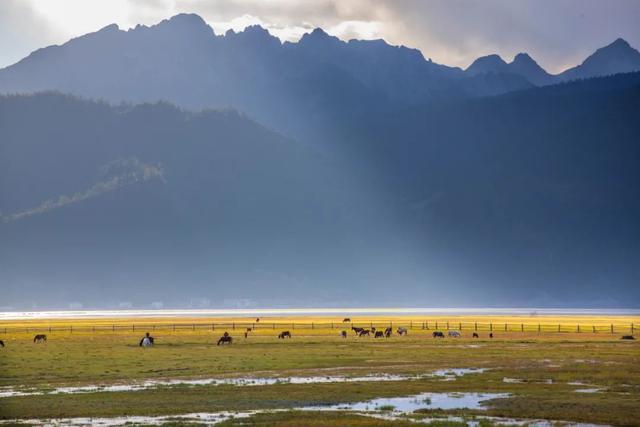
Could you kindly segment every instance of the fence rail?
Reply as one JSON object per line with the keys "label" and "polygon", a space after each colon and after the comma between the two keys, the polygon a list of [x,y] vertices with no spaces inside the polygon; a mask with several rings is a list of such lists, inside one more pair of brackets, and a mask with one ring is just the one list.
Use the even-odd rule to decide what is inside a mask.
{"label": "fence rail", "polygon": [[389,327],[395,329],[402,327],[411,330],[433,331],[438,330],[452,330],[474,332],[510,332],[533,333],[591,333],[632,334],[637,331],[637,327],[634,323],[628,324],[603,324],[529,323],[465,322],[429,321],[381,321],[357,322],[237,322],[160,323],[98,324],[92,325],[20,326],[0,326],[0,334],[16,333],[59,332],[77,333],[82,332],[128,332],[165,331],[177,332],[182,331],[214,331],[219,330],[244,332],[250,328],[255,331],[266,330],[348,330],[354,327],[383,329]]}

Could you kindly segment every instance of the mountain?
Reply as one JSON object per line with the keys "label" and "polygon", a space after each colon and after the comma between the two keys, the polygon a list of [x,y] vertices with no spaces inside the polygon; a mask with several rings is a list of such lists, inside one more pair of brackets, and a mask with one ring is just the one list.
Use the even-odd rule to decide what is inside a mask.
{"label": "mountain", "polygon": [[450,305],[452,294],[460,306],[636,306],[640,301],[635,285],[640,278],[640,239],[639,146],[640,72],[530,89],[500,96],[453,100],[441,106],[427,103],[395,111],[352,115],[348,120],[333,122],[334,134],[321,148],[282,136],[233,111],[188,112],[164,103],[114,106],[57,94],[0,97],[0,263],[0,283],[9,284],[3,296],[4,306],[51,308],[77,301],[89,306],[112,307],[124,304],[147,307],[156,301],[175,306],[234,306],[238,299],[252,305]]}
{"label": "mountain", "polygon": [[563,81],[570,80],[632,72],[640,70],[640,52],[632,47],[624,40],[619,38],[612,43],[601,48],[584,60],[582,64],[567,70],[559,74],[558,78]]}
{"label": "mountain", "polygon": [[52,46],[36,51],[16,64],[0,70],[0,93],[28,93],[51,90],[115,102],[153,102],[165,100],[190,109],[233,107],[278,130],[301,137],[323,128],[336,117],[372,110],[388,110],[418,104],[468,96],[495,94],[528,87],[529,83],[521,79],[492,77],[488,79],[468,78],[460,69],[443,66],[425,59],[419,50],[389,45],[381,40],[344,42],[317,29],[306,35],[297,43],[283,43],[260,26],[251,26],[240,32],[229,31],[224,35],[216,36],[213,31],[199,16],[182,14],[149,27],[139,26],[126,32],[113,25],[69,41],[61,46]]}
{"label": "mountain", "polygon": [[553,78],[526,53],[518,53],[511,63],[506,63],[500,56],[495,54],[481,57],[474,61],[465,71],[466,74],[474,76],[485,74],[511,74],[522,77],[528,82],[536,86],[540,86],[552,83]]}

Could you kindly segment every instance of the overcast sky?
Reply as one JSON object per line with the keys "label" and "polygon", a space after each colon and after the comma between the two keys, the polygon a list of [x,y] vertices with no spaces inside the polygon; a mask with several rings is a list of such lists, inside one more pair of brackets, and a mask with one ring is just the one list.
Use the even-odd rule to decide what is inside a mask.
{"label": "overcast sky", "polygon": [[636,48],[640,47],[640,0],[332,0],[10,0],[0,0],[0,68],[12,64],[39,47],[66,42],[70,38],[94,31],[114,22],[126,29],[139,23],[149,25],[181,12],[198,12],[219,34],[230,28],[240,30],[250,24],[260,24],[282,39],[294,41],[314,27],[322,27],[328,32],[341,38],[382,38],[393,44],[401,44],[420,49],[426,57],[440,63],[466,67],[478,56],[497,53],[509,61],[517,52],[526,51],[550,72],[557,72],[581,62],[589,53],[619,37],[625,38]]}

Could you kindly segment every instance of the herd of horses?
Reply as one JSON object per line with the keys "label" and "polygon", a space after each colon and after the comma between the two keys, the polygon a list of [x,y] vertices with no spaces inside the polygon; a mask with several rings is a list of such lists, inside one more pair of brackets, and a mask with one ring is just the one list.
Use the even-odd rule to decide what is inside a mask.
{"label": "herd of horses", "polygon": [[[369,329],[358,327],[350,327],[357,337],[359,337],[390,338],[393,333],[392,327],[388,327],[383,330],[374,328],[373,326]],[[147,332],[139,342],[139,347],[150,347],[154,345],[155,339]],[[234,340],[227,331],[217,340],[217,345],[232,344]],[[47,334],[38,334],[33,337],[33,343],[47,343]],[[292,338],[291,332],[287,330],[281,332],[277,335],[278,339]],[[451,330],[446,333],[451,338],[459,338],[463,335],[459,331]],[[398,327],[396,333],[401,336],[406,336],[408,333],[408,329],[404,327]],[[433,338],[445,338],[444,332],[435,330],[432,334]],[[627,340],[635,340],[634,335],[625,335],[620,339]],[[346,330],[342,330],[339,335],[343,338],[347,338],[348,335]],[[244,333],[245,338],[248,338],[249,334],[253,329],[248,327]],[[472,338],[479,338],[478,332],[472,332]],[[4,341],[0,340],[0,348],[6,347]],[[488,334],[489,339],[494,338],[493,331]],[[350,322],[351,318],[345,318],[342,322]],[[259,322],[258,318],[255,322]]]}

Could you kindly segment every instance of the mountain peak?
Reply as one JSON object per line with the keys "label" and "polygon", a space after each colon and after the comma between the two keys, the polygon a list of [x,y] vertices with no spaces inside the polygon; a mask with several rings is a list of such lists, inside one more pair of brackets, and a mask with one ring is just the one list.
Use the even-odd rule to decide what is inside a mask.
{"label": "mountain peak", "polygon": [[155,28],[163,30],[169,30],[173,32],[186,33],[190,34],[199,33],[211,36],[214,35],[213,29],[205,22],[203,18],[196,14],[181,13],[163,21],[150,28]]}
{"label": "mountain peak", "polygon": [[568,70],[561,74],[563,79],[568,80],[579,78],[587,78],[597,76],[616,74],[636,71],[640,70],[640,53],[635,49],[624,39],[618,38],[613,42],[606,46],[599,48],[580,65]]}
{"label": "mountain peak", "polygon": [[332,41],[341,41],[336,37],[331,35],[326,32],[321,28],[317,28],[313,29],[313,31],[309,33],[305,33],[300,39],[299,43],[303,44],[310,43],[314,43]]}
{"label": "mountain peak", "polygon": [[495,54],[491,54],[486,56],[480,57],[473,62],[467,69],[466,71],[471,75],[481,74],[486,73],[497,73],[502,72],[507,68],[507,64],[499,55]]}

